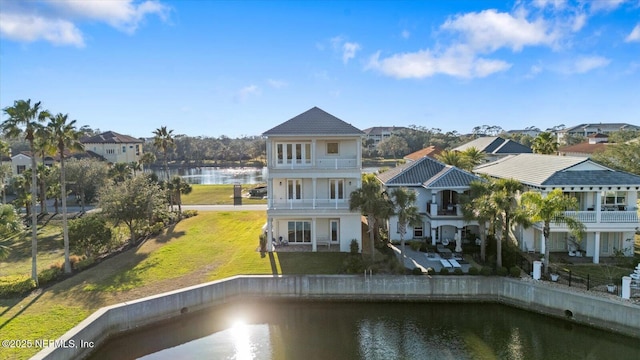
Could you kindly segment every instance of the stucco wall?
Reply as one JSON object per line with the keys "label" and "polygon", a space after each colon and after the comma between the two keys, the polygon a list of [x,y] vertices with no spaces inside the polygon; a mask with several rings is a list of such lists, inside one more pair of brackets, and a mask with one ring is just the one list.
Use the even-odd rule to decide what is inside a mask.
{"label": "stucco wall", "polygon": [[[240,297],[292,298],[326,300],[351,299],[355,301],[379,300],[398,301],[462,301],[466,302],[485,301],[497,302],[553,316],[564,317],[576,322],[615,331],[640,338],[640,306],[625,302],[574,292],[532,281],[497,277],[459,276],[358,276],[337,276],[240,276],[103,308],[99,310],[62,336],[60,340],[74,340],[75,345],[85,341],[93,341],[98,345],[114,334],[209,306],[232,301]],[[46,348],[32,359],[66,359],[87,357],[91,348]]]}

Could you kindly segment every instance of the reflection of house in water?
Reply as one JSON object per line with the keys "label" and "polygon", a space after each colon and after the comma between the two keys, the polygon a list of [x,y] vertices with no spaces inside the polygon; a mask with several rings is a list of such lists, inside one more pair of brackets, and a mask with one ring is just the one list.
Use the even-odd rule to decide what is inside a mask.
{"label": "reflection of house in water", "polygon": [[[428,157],[423,157],[416,160],[386,171],[377,175],[389,194],[397,187],[405,187],[415,191],[417,195],[417,206],[423,220],[422,226],[407,227],[408,238],[420,239],[431,237],[431,241],[434,245],[438,242],[453,240],[457,235],[461,240],[479,233],[477,221],[464,221],[460,201],[460,195],[469,191],[470,183],[475,180],[481,180],[478,176]],[[400,240],[397,228],[397,216],[392,216],[389,220],[389,240]]]}

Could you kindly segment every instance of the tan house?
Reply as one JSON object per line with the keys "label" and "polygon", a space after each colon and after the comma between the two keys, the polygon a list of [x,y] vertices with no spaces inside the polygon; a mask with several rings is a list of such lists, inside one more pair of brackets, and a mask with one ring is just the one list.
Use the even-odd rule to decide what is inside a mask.
{"label": "tan house", "polygon": [[[22,174],[26,170],[31,168],[31,163],[32,153],[28,151],[23,151],[11,157],[11,161],[12,173],[14,176]],[[52,166],[55,162],[54,158],[50,156],[46,156],[44,162],[46,166]],[[38,158],[37,161],[39,163],[42,161]]]}
{"label": "tan house", "polygon": [[87,137],[80,140],[86,151],[90,151],[104,158],[111,163],[127,163],[139,161],[143,151],[143,140],[132,137],[127,135],[123,135],[112,131],[108,131],[91,137]]}

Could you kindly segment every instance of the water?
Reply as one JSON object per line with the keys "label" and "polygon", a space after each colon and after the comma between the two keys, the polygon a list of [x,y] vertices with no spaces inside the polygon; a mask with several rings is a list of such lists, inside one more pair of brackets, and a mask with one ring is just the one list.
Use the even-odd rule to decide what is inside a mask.
{"label": "water", "polygon": [[[197,168],[177,169],[169,169],[170,178],[176,175],[181,176],[185,181],[191,184],[233,184],[237,183],[244,184],[257,184],[266,182],[266,167],[261,168],[251,167],[195,167]],[[163,169],[154,169],[154,171],[162,181],[165,178]]]}
{"label": "water", "polygon": [[181,319],[146,328],[114,339],[98,350],[93,359],[250,359],[475,359],[637,359],[640,352],[640,340],[626,337],[552,318],[504,306],[491,304],[402,303],[263,302],[239,302],[188,315]]}

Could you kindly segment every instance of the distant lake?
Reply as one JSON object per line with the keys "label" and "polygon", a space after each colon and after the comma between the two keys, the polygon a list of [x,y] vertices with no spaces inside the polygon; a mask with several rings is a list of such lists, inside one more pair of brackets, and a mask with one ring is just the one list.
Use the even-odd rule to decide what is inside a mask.
{"label": "distant lake", "polygon": [[[169,169],[170,178],[176,175],[180,176],[187,182],[191,184],[203,184],[207,185],[216,184],[255,184],[266,183],[266,179],[267,167],[260,168],[252,167],[195,167],[191,168]],[[161,180],[164,179],[164,170],[160,167],[153,170]],[[377,171],[377,167],[371,167],[367,168],[363,168],[363,172],[370,173]]]}

